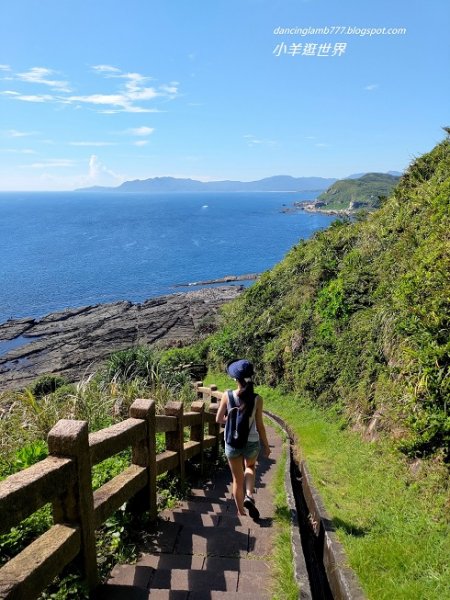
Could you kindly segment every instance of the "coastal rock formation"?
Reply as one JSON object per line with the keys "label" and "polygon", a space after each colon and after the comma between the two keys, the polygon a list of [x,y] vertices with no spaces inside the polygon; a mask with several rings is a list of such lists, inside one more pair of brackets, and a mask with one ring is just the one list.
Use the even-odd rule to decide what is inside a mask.
{"label": "coastal rock formation", "polygon": [[59,374],[73,382],[94,372],[111,353],[134,345],[158,343],[166,346],[195,340],[208,326],[222,304],[237,297],[244,289],[240,286],[225,286],[157,297],[136,305],[127,301],[76,308],[50,314],[40,319],[28,318],[8,321],[0,326],[0,347],[4,349],[0,356],[0,391],[24,387],[43,373]]}
{"label": "coastal rock formation", "polygon": [[177,284],[173,287],[190,287],[212,285],[224,283],[243,281],[247,281],[256,280],[260,274],[256,273],[249,273],[251,274],[235,275],[230,275],[222,277],[217,279]]}

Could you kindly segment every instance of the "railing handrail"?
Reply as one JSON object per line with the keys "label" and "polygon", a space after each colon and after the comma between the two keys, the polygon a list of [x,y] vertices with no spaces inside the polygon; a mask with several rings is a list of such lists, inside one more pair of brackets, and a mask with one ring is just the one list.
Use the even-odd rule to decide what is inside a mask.
{"label": "railing handrail", "polygon": [[[28,599],[35,597],[71,562],[76,559],[91,590],[99,582],[95,549],[95,530],[125,502],[133,498],[133,506],[150,512],[152,520],[157,517],[156,490],[156,476],[175,469],[184,477],[186,460],[198,455],[203,468],[204,450],[212,447],[217,452],[220,441],[220,427],[215,421],[218,394],[216,385],[205,387],[201,381],[195,384],[198,400],[192,403],[190,411],[184,412],[182,402],[168,402],[164,415],[155,415],[155,401],[150,399],[136,399],[131,405],[129,419],[88,435],[88,422],[62,419],[53,427],[48,436],[49,456],[36,464],[0,482],[0,532],[5,532],[46,504],[52,502],[54,523],[51,528],[0,568],[0,598]],[[129,447],[132,447],[132,464],[118,475],[94,491],[92,487],[91,467]],[[156,433],[165,433],[166,439],[165,450],[156,455]],[[184,442],[184,427],[190,427],[190,441]]]}

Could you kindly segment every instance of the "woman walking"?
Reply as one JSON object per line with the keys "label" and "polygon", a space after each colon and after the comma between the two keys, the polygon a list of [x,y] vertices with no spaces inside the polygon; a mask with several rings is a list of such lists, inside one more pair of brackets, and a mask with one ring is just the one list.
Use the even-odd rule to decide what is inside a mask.
{"label": "woman walking", "polygon": [[237,390],[228,390],[223,394],[216,417],[216,421],[221,424],[225,424],[225,451],[230,467],[233,479],[232,489],[239,516],[246,516],[246,508],[253,519],[259,519],[259,512],[256,506],[253,494],[255,486],[255,477],[256,461],[262,444],[265,457],[269,456],[271,451],[268,442],[262,415],[263,401],[261,397],[255,394],[253,380],[254,369],[252,364],[246,360],[237,360],[228,365],[227,372],[237,383]]}

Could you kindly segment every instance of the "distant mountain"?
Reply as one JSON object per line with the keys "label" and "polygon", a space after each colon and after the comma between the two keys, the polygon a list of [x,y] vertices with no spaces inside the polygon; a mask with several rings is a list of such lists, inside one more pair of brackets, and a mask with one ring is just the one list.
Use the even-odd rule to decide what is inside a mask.
{"label": "distant mountain", "polygon": [[372,210],[376,208],[380,205],[380,198],[389,196],[399,180],[398,176],[380,173],[369,173],[356,179],[346,179],[337,181],[318,197],[315,204],[318,210],[360,210],[358,209]]}
{"label": "distant mountain", "polygon": [[[350,175],[344,178],[345,179],[359,179],[365,175],[369,174],[365,172],[361,173],[359,173]],[[401,177],[402,173],[398,171],[389,171],[385,173],[382,174],[384,174],[391,175],[397,177]]]}
{"label": "distant mountain", "polygon": [[197,180],[168,177],[159,177],[142,180],[127,181],[117,187],[103,187],[97,186],[79,189],[74,191],[104,192],[106,191],[115,192],[202,192],[206,191],[213,192],[233,192],[246,191],[250,192],[273,191],[295,192],[324,190],[338,180],[334,178],[310,177],[296,177],[280,175],[249,182],[231,181],[227,180],[223,181],[202,182]]}

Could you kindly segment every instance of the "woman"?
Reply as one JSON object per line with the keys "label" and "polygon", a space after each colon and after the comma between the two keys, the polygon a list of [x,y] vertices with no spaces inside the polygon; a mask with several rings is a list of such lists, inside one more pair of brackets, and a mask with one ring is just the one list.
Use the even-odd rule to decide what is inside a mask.
{"label": "woman", "polygon": [[[247,411],[249,419],[249,431],[248,440],[243,448],[236,448],[230,445],[225,440],[225,451],[230,467],[233,479],[232,489],[239,516],[246,516],[246,508],[253,519],[259,518],[259,513],[253,495],[255,484],[255,474],[256,462],[261,442],[266,458],[271,454],[263,421],[263,401],[261,397],[255,394],[253,380],[253,366],[248,360],[237,360],[228,365],[227,372],[237,383],[237,389],[232,392],[232,399],[238,411]],[[216,422],[226,425],[230,410],[236,410],[230,406],[229,394],[227,390],[222,396],[216,418]]]}

